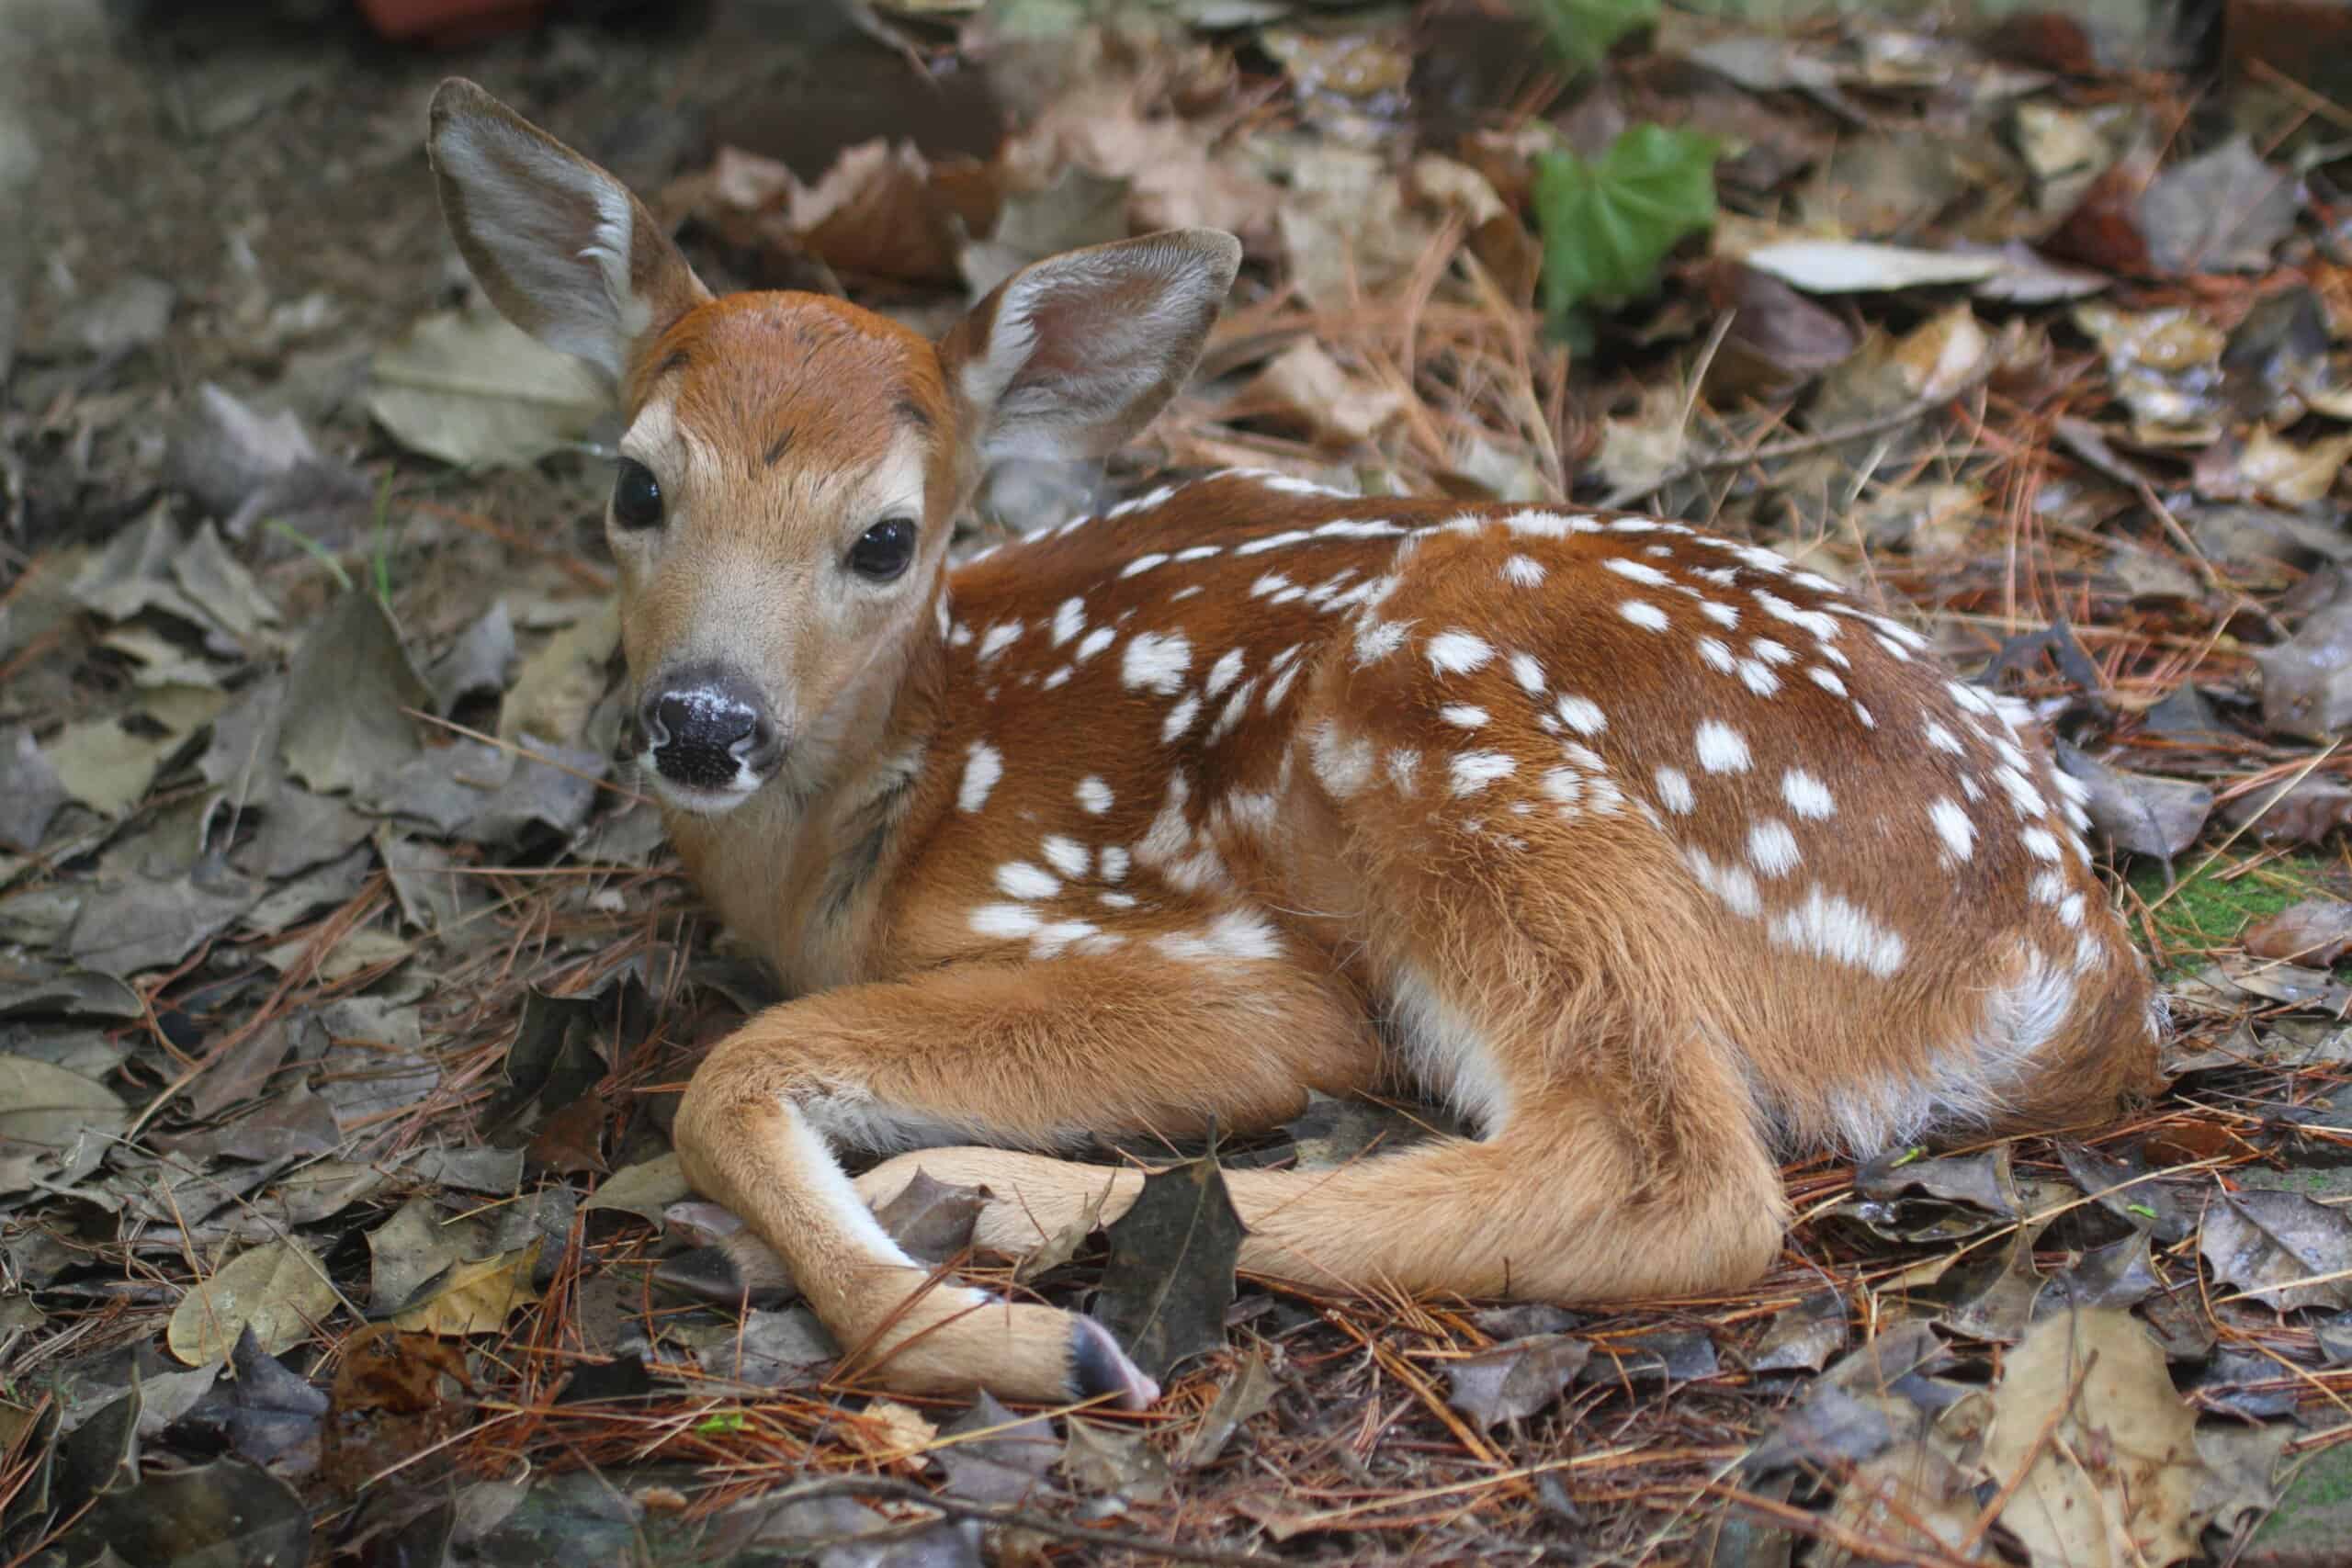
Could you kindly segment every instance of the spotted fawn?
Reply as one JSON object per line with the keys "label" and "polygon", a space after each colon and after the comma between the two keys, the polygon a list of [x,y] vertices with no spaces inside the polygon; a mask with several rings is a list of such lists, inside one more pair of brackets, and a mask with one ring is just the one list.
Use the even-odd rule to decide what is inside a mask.
{"label": "spotted fawn", "polygon": [[[1476,1130],[1329,1171],[1228,1171],[1246,1270],[1316,1287],[1590,1303],[1736,1288],[1775,1264],[1788,1219],[1777,1161],[1824,1147],[1860,1156],[1929,1134],[2095,1121],[2151,1085],[2160,1010],[2086,852],[2081,790],[2021,734],[2008,705],[1950,677],[1918,634],[1770,550],[1664,521],[1557,508],[1351,497],[1281,476],[1235,471],[1170,488],[950,564],[950,527],[995,459],[1100,457],[1144,427],[1192,370],[1240,257],[1225,233],[1175,231],[1051,257],[1016,273],[937,343],[837,299],[777,291],[713,298],[627,188],[468,83],[448,82],[432,106],[430,146],[447,222],[481,285],[514,322],[605,373],[628,415],[607,523],[649,781],[692,878],[728,925],[760,946],[795,998],[753,1018],[699,1065],[673,1129],[687,1177],[775,1248],[839,1339],[869,1346],[883,1386],[1148,1404],[1158,1389],[1088,1317],[936,1281],[870,1215],[916,1168],[989,1189],[978,1245],[1016,1254],[1089,1213],[1123,1213],[1141,1175],[1067,1159],[1099,1138],[1192,1137],[1295,1118],[1309,1094],[1417,1087]],[[896,1156],[854,1181],[842,1156]]]}

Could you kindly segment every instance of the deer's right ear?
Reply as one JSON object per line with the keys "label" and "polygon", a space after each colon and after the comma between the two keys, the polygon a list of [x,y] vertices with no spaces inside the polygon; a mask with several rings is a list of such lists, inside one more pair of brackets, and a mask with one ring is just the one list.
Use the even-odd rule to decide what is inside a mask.
{"label": "deer's right ear", "polygon": [[544,343],[599,367],[617,387],[638,352],[676,318],[711,297],[646,210],[614,176],[543,132],[469,80],[445,80],[431,103],[428,147],[446,220],[474,276],[505,317]]}

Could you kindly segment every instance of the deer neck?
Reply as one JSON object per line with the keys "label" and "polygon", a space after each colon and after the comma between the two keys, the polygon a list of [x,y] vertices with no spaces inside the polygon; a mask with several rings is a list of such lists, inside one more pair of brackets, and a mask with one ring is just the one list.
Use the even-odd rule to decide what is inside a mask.
{"label": "deer neck", "polygon": [[874,976],[880,892],[909,847],[922,836],[915,811],[946,700],[947,650],[936,617],[926,612],[910,641],[882,655],[805,743],[804,755],[739,807],[720,817],[700,816],[664,806],[664,822],[693,881],[728,929],[768,958],[789,994],[797,994]]}

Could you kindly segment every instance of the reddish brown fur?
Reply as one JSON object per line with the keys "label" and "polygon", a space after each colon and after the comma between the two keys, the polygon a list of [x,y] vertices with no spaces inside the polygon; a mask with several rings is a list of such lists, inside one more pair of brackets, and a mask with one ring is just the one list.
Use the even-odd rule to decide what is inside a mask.
{"label": "reddish brown fur", "polygon": [[[680,1106],[676,1143],[689,1179],[777,1247],[838,1337],[874,1342],[893,1386],[1148,1398],[1153,1389],[1080,1321],[945,1286],[906,1306],[923,1280],[856,1201],[895,1191],[915,1167],[991,1188],[982,1242],[1012,1251],[1075,1220],[1108,1189],[1107,1219],[1130,1202],[1137,1178],[1047,1156],[1101,1137],[1262,1127],[1297,1113],[1307,1096],[1416,1081],[1453,1100],[1485,1133],[1330,1173],[1233,1172],[1249,1268],[1319,1285],[1586,1301],[1736,1286],[1771,1266],[1784,1224],[1777,1153],[1839,1142],[1861,1151],[1939,1127],[2041,1126],[2098,1117],[2152,1081],[2155,1022],[2147,976],[2110,913],[2049,761],[1905,638],[1769,554],[1642,520],[1313,494],[1253,476],[1223,477],[945,569],[949,528],[1003,432],[1100,451],[1148,419],[1191,364],[1238,251],[1221,236],[1170,235],[1038,264],[1000,289],[935,348],[880,317],[811,295],[707,296],[649,227],[631,231],[628,299],[609,301],[609,275],[548,273],[501,227],[510,207],[580,251],[625,203],[601,170],[484,155],[528,131],[475,89],[435,100],[436,156],[491,192],[453,197],[450,218],[487,288],[520,321],[626,336],[627,451],[657,471],[669,510],[660,530],[616,531],[626,649],[638,680],[716,662],[752,684],[790,741],[779,773],[719,816],[673,808],[669,824],[696,883],[797,993],[713,1051]],[[919,509],[922,546],[902,588],[860,587],[839,564],[862,528],[895,506]],[[831,1151],[910,1149],[850,1188]]]}

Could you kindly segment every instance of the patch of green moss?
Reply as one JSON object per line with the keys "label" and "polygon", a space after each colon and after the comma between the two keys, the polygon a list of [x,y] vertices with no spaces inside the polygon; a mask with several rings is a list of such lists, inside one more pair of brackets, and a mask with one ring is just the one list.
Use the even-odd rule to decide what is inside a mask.
{"label": "patch of green moss", "polygon": [[2223,857],[2206,866],[2200,860],[2184,868],[2180,884],[2168,892],[2162,864],[2145,859],[2135,863],[2127,879],[2139,898],[2154,908],[2154,923],[2165,951],[2180,964],[2233,943],[2248,925],[2324,891],[2321,878],[2329,863],[2316,855],[2284,856],[2241,872],[2245,860]]}
{"label": "patch of green moss", "polygon": [[2276,1511],[2255,1534],[2255,1545],[2275,1549],[2341,1540],[2352,1516],[2352,1447],[2339,1446],[2316,1453],[2297,1471]]}

